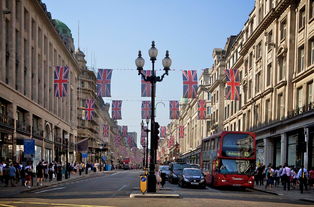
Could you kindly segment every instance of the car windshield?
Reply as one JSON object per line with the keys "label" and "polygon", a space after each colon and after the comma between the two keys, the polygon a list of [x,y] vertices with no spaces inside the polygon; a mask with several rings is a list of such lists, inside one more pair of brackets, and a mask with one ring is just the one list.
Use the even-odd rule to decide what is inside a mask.
{"label": "car windshield", "polygon": [[196,169],[184,169],[183,174],[187,176],[201,176],[202,174],[200,170]]}
{"label": "car windshield", "polygon": [[253,158],[255,156],[254,149],[254,141],[253,137],[248,134],[231,133],[227,133],[223,138],[222,156],[229,157],[249,158]]}
{"label": "car windshield", "polygon": [[159,170],[160,169],[162,171],[168,171],[169,170],[169,166],[160,166]]}
{"label": "car windshield", "polygon": [[176,163],[175,165],[174,163],[173,169],[176,170],[183,170],[184,168],[188,168],[191,166],[188,164],[180,164]]}
{"label": "car windshield", "polygon": [[218,168],[218,172],[222,174],[239,174],[252,175],[254,174],[255,166],[255,160],[236,160],[222,159],[219,164]]}

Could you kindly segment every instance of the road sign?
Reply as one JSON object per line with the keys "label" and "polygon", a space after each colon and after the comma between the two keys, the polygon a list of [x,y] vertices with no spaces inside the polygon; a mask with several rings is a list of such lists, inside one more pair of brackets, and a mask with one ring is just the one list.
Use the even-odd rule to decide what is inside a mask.
{"label": "road sign", "polygon": [[31,139],[24,139],[24,154],[27,155],[34,155],[35,153],[35,140]]}
{"label": "road sign", "polygon": [[147,176],[145,175],[141,175],[140,178],[140,191],[144,194],[147,190]]}

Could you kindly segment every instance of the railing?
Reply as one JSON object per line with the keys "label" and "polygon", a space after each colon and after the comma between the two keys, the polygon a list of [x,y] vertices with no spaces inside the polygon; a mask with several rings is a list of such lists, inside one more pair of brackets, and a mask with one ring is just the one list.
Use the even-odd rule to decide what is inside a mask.
{"label": "railing", "polygon": [[273,125],[278,124],[281,122],[287,121],[290,119],[292,119],[302,115],[305,115],[309,113],[314,112],[314,102],[310,102],[310,103],[302,107],[300,107],[291,111],[289,111],[287,116],[283,116],[279,118],[272,120],[267,121],[262,123],[258,123],[258,124],[249,128],[249,131],[252,131],[259,130],[265,127],[270,127]]}
{"label": "railing", "polygon": [[41,130],[37,128],[32,127],[32,135],[33,137],[43,139],[43,130]]}
{"label": "railing", "polygon": [[0,126],[2,126],[12,129],[14,129],[14,119],[11,117],[6,115],[0,114]]}
{"label": "railing", "polygon": [[16,120],[16,128],[17,132],[30,135],[31,131],[31,129],[30,125],[27,124],[21,121]]}

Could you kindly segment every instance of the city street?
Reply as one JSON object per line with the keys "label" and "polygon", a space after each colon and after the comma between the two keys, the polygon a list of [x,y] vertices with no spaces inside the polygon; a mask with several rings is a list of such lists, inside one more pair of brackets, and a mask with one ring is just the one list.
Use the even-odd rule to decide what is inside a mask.
{"label": "city street", "polygon": [[0,206],[4,206],[8,207],[15,206],[21,207],[32,206],[105,206],[145,206],[149,207],[154,206],[227,206],[274,206],[278,207],[283,206],[297,206],[312,205],[312,203],[297,201],[293,198],[288,198],[284,196],[279,196],[253,190],[249,189],[245,190],[219,189],[208,188],[204,189],[181,188],[176,185],[167,183],[165,186],[167,193],[178,193],[182,197],[178,199],[154,198],[129,198],[130,193],[138,191],[138,177],[142,171],[130,170],[132,171],[119,171],[111,175],[88,178],[77,181],[70,181],[57,186],[50,187],[30,192],[13,195],[13,198],[4,198],[0,200]]}

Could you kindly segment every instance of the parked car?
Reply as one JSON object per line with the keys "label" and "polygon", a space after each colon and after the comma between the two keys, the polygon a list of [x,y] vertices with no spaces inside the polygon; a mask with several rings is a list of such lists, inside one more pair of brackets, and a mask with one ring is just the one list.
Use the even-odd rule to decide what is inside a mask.
{"label": "parked car", "polygon": [[178,185],[181,187],[192,186],[204,188],[206,187],[204,176],[201,170],[197,168],[185,168],[182,173],[178,177]]}
{"label": "parked car", "polygon": [[164,173],[165,175],[166,180],[168,180],[170,173],[169,166],[167,165],[162,165],[159,167],[160,173]]}
{"label": "parked car", "polygon": [[129,170],[130,168],[128,164],[124,164],[123,167],[124,170]]}
{"label": "parked car", "polygon": [[184,168],[190,168],[190,164],[174,162],[172,162],[171,164],[170,162],[169,168],[170,172],[169,176],[168,181],[173,184],[173,183],[177,183],[178,181],[178,176],[182,174]]}

